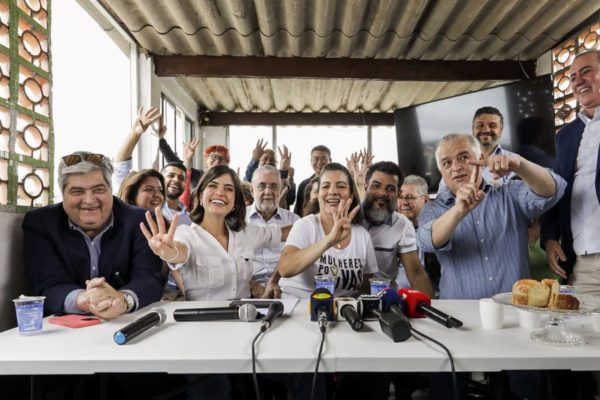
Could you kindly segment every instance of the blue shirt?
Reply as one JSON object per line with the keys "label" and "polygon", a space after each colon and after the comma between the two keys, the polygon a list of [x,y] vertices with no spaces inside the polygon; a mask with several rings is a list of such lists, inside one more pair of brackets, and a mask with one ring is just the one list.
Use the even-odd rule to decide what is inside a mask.
{"label": "blue shirt", "polygon": [[[98,235],[93,238],[89,237],[83,230],[70,219],[68,221],[70,229],[78,231],[83,237],[86,243],[90,257],[90,280],[99,277],[98,265],[101,253],[101,249],[102,237],[107,231],[113,227],[114,219],[112,213],[107,223]],[[64,309],[66,313],[77,314],[82,312],[77,305],[77,295],[86,290],[78,289],[70,292],[65,299],[64,304]],[[137,309],[138,301],[137,295],[132,290],[122,290],[134,298],[135,305],[133,310]]]}
{"label": "blue shirt", "polygon": [[556,185],[556,194],[547,198],[536,194],[522,181],[513,180],[495,187],[484,181],[485,199],[458,223],[449,241],[440,248],[434,248],[432,241],[432,225],[435,220],[455,205],[455,195],[450,191],[445,191],[439,194],[435,201],[426,203],[419,216],[419,228],[417,232],[417,244],[422,251],[435,253],[441,265],[440,299],[477,299],[490,297],[499,293],[510,292],[515,281],[529,276],[528,257],[528,224],[558,202],[564,193],[566,182],[558,175],[550,171]]}

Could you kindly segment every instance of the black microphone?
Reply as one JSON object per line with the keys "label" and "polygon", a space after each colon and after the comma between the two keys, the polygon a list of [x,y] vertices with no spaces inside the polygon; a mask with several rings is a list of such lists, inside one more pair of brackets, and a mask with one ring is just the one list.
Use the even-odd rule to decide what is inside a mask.
{"label": "black microphone", "polygon": [[448,328],[457,328],[463,325],[462,321],[450,316],[438,309],[431,306],[431,299],[424,293],[410,289],[400,289],[399,293],[405,300],[407,315],[412,318],[422,318],[426,316]]}
{"label": "black microphone", "polygon": [[282,302],[277,301],[273,302],[269,305],[267,313],[262,322],[261,326],[260,331],[263,332],[270,328],[274,321],[282,315],[284,311],[284,307]]}
{"label": "black microphone", "polygon": [[378,295],[360,295],[358,298],[358,308],[359,314],[363,320],[377,320],[378,318],[375,312],[381,312],[381,301]]}
{"label": "black microphone", "polygon": [[381,312],[377,310],[373,310],[373,312],[378,318],[380,325],[382,331],[395,342],[401,342],[406,340],[411,337],[411,333],[409,324],[406,318],[402,317],[391,311],[385,312]]}
{"label": "black microphone", "polygon": [[190,321],[212,321],[235,320],[239,320],[248,322],[256,320],[258,313],[256,307],[251,304],[244,304],[239,307],[225,307],[205,308],[183,309],[176,309],[173,314],[174,319],[179,322]]}
{"label": "black microphone", "polygon": [[338,321],[346,321],[350,324],[351,328],[355,331],[360,331],[364,326],[364,322],[361,320],[357,310],[358,308],[358,303],[356,299],[351,297],[339,297],[335,298],[335,302],[336,316]]}
{"label": "black microphone", "polygon": [[140,318],[114,333],[113,339],[117,345],[122,345],[146,331],[155,326],[160,326],[166,321],[166,314],[164,310],[160,308],[152,308],[149,313]]}
{"label": "black microphone", "polygon": [[334,321],[334,303],[332,294],[325,288],[318,288],[311,294],[310,303],[311,321],[317,321],[321,332],[325,332],[327,325],[327,321]]}

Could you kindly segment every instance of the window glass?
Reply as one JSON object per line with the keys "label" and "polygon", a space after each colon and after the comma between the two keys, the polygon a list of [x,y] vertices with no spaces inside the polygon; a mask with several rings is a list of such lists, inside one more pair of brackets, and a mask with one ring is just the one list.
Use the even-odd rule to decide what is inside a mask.
{"label": "window glass", "polygon": [[277,128],[277,142],[279,146],[285,144],[292,154],[292,165],[295,170],[295,181],[299,183],[310,176],[314,173],[311,166],[310,159],[310,152],[312,148],[318,145],[326,145],[331,151],[332,161],[346,165],[346,159],[351,153],[367,147],[367,127],[316,126],[281,126]]}
{"label": "window glass", "polygon": [[396,136],[396,130],[394,126],[387,126],[372,127],[371,134],[371,145],[372,153],[374,156],[374,162],[383,161],[391,161],[398,163],[397,143]]}
{"label": "window glass", "polygon": [[[258,140],[262,139],[267,142],[267,148],[273,149],[272,130],[272,126],[230,126],[229,133],[230,167],[236,171],[239,168],[241,178],[243,179],[247,166],[252,157],[252,152],[255,147]],[[279,159],[278,154],[276,154],[278,161]]]}

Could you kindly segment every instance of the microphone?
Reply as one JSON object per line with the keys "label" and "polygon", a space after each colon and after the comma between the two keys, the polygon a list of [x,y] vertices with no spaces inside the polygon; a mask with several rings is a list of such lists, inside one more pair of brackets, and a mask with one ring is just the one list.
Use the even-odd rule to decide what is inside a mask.
{"label": "microphone", "polygon": [[411,337],[410,326],[405,317],[401,317],[395,313],[390,311],[386,312],[381,312],[377,310],[373,310],[373,312],[378,318],[380,325],[382,331],[396,343],[404,341]]}
{"label": "microphone", "polygon": [[326,332],[327,321],[334,321],[334,304],[332,294],[325,288],[318,288],[313,291],[310,300],[310,305],[311,321],[317,321],[321,332]]}
{"label": "microphone", "polygon": [[235,320],[239,320],[248,322],[256,320],[258,313],[256,307],[251,304],[244,304],[239,307],[224,307],[206,308],[184,309],[176,309],[173,314],[174,319],[179,322],[190,321],[212,321]]}
{"label": "microphone", "polygon": [[284,307],[282,302],[277,301],[271,303],[268,308],[267,314],[263,319],[260,330],[262,332],[264,332],[270,328],[274,321],[282,315],[284,311]]}
{"label": "microphone", "polygon": [[377,320],[378,316],[374,312],[381,312],[381,301],[378,295],[360,295],[358,298],[358,306],[359,314],[363,320]]}
{"label": "microphone", "polygon": [[382,290],[381,300],[382,304],[382,310],[385,312],[392,312],[400,317],[405,319],[409,326],[411,325],[406,316],[405,305],[405,301],[396,291],[392,289],[387,288]]}
{"label": "microphone", "polygon": [[351,297],[340,297],[335,299],[336,320],[341,321],[346,321],[350,324],[351,328],[355,331],[360,331],[364,326],[364,322],[361,320],[357,310],[358,308],[358,303],[356,299]]}
{"label": "microphone", "polygon": [[161,308],[152,308],[149,313],[145,315],[121,329],[115,332],[113,339],[117,345],[122,345],[146,331],[155,326],[161,326],[166,320],[166,312]]}
{"label": "microphone", "polygon": [[440,310],[431,306],[431,299],[424,293],[415,290],[403,288],[397,292],[405,299],[406,311],[407,315],[411,318],[420,318],[427,317],[448,328],[457,328],[463,325],[462,321],[459,320],[446,314]]}

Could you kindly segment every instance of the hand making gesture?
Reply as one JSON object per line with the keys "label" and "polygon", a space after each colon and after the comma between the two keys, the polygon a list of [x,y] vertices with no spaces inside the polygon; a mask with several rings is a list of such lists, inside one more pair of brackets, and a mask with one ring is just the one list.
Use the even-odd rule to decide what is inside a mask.
{"label": "hand making gesture", "polygon": [[184,143],[184,165],[188,166],[189,168],[192,164],[192,160],[195,152],[200,143],[198,138],[192,138],[188,143]]}
{"label": "hand making gesture", "polygon": [[[480,166],[479,162],[468,161],[473,165],[471,176],[469,182],[458,189],[456,195],[456,206],[461,213],[462,214],[467,214],[476,207],[482,201],[485,196],[485,193],[479,189],[480,181],[479,173],[480,171]],[[483,160],[479,161],[483,163]]]}
{"label": "hand making gesture", "polygon": [[489,156],[487,160],[468,161],[469,164],[484,167],[488,167],[491,174],[494,179],[498,179],[509,174],[518,170],[521,164],[520,158],[509,155],[503,154],[505,155],[493,155]]}
{"label": "hand making gesture", "polygon": [[171,222],[169,229],[167,230],[164,218],[159,207],[155,209],[157,222],[155,222],[149,211],[146,214],[146,220],[150,229],[147,228],[144,223],[140,223],[140,227],[144,235],[148,241],[148,245],[155,254],[167,262],[175,264],[183,261],[187,258],[187,254],[180,254],[187,252],[182,250],[186,247],[181,245],[173,239],[179,216],[178,213]]}
{"label": "hand making gesture", "polygon": [[332,213],[333,222],[333,226],[330,232],[327,236],[327,241],[330,246],[335,246],[345,240],[351,234],[352,222],[353,219],[360,209],[360,205],[357,205],[350,213],[349,210],[352,200],[343,200],[342,198],[336,211]]}
{"label": "hand making gesture", "polygon": [[162,124],[162,115],[157,107],[150,107],[146,113],[143,113],[143,107],[139,108],[137,117],[133,125],[132,129],[135,134],[139,136],[143,134],[148,128],[151,125],[158,120],[161,119],[161,126]]}
{"label": "hand making gesture", "polygon": [[283,149],[282,151],[282,147],[278,147],[278,151],[280,158],[280,168],[278,169],[282,170],[289,171],[289,170],[291,166],[291,152],[289,152],[287,146],[283,144]]}
{"label": "hand making gesture", "polygon": [[252,156],[252,160],[255,161],[259,161],[267,146],[268,142],[263,140],[264,139],[259,139],[256,144],[255,148],[253,149]]}

